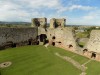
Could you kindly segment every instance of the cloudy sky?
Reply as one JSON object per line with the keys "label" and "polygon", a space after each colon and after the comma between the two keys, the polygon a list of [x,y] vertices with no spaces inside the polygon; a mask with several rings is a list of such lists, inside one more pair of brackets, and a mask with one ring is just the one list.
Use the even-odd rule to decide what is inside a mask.
{"label": "cloudy sky", "polygon": [[66,18],[67,20],[66,24],[81,24],[96,25],[100,25],[100,0],[0,0],[0,21],[23,21],[30,22],[31,20],[31,18],[40,17],[44,17],[48,18],[48,23],[49,21],[49,19],[54,18]]}

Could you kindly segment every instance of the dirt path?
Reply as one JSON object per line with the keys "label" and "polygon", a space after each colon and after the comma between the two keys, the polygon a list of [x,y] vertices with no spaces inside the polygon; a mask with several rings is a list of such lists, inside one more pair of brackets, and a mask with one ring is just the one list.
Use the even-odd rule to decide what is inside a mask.
{"label": "dirt path", "polygon": [[82,71],[83,72],[79,75],[86,75],[85,71],[86,69],[87,68],[76,61],[71,58],[67,56],[62,56],[58,53],[55,53],[55,55],[69,62],[73,64],[73,66],[74,66]]}
{"label": "dirt path", "polygon": [[83,64],[82,65],[84,66],[93,60],[90,60],[92,59],[89,60]]}

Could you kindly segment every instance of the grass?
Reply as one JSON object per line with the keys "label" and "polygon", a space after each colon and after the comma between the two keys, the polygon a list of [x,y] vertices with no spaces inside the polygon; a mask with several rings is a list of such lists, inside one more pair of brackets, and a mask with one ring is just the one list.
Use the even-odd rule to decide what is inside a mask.
{"label": "grass", "polygon": [[69,51],[64,50],[60,48],[53,47],[49,47],[49,48],[53,54],[54,53],[57,52],[64,56],[68,56],[72,58],[81,64],[82,64],[89,60],[89,59],[83,56],[81,56],[77,54],[73,53]]}
{"label": "grass", "polygon": [[88,68],[86,72],[87,72],[87,75],[100,75],[100,62],[94,61],[91,62],[86,65]]}
{"label": "grass", "polygon": [[78,32],[76,35],[77,38],[84,38],[88,37],[89,33],[87,32]]}
{"label": "grass", "polygon": [[80,47],[84,47],[86,43],[84,42],[80,42],[78,43]]}
{"label": "grass", "polygon": [[22,47],[9,49],[2,51],[0,51],[0,63],[7,61],[11,61],[13,63],[10,67],[3,69],[1,69],[1,75],[70,75],[74,74],[77,75],[81,73],[81,71],[76,68],[68,62],[66,62],[53,54],[53,53],[48,51],[45,47],[41,46],[25,46],[27,47]]}
{"label": "grass", "polygon": [[[1,75],[79,75],[81,72],[82,71],[78,69],[71,64],[72,63],[67,62],[64,60],[56,56],[54,53],[57,52],[64,56],[68,56],[79,62],[81,64],[82,64],[89,60],[88,58],[84,57],[68,51],[63,50],[63,49],[50,46],[49,46],[47,50],[44,46],[23,46],[23,47],[7,49],[7,50],[0,51],[0,63],[7,61],[11,61],[12,63],[12,65],[11,66],[7,68],[1,69],[0,70]],[[96,61],[92,61],[86,65],[88,67],[87,71],[86,69],[87,75],[99,75],[100,73],[99,68],[100,70],[100,66],[99,62]]]}

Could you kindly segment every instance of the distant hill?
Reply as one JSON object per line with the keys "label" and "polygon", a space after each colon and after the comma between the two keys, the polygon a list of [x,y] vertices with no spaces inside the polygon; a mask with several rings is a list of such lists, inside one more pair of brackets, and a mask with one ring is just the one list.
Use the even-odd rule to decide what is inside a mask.
{"label": "distant hill", "polygon": [[17,25],[24,24],[32,24],[29,22],[8,22],[0,21],[0,24],[16,24],[14,25],[19,24]]}
{"label": "distant hill", "polygon": [[[12,22],[0,21],[0,26],[3,25],[27,25],[25,26],[30,25],[31,25],[31,22]],[[67,27],[87,27],[96,26],[100,27],[97,25],[64,25]],[[47,23],[47,27],[49,27],[50,23]]]}

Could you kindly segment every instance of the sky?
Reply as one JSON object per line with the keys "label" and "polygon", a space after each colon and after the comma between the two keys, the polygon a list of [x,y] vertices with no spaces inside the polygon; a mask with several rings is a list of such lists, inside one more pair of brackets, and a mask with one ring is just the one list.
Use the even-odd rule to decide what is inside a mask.
{"label": "sky", "polygon": [[51,18],[65,18],[66,20],[66,24],[79,25],[100,25],[100,0],[0,0],[0,21],[4,21],[13,22],[13,21],[20,22],[24,21],[25,22],[31,22],[31,18],[37,18],[46,17],[49,24]]}

